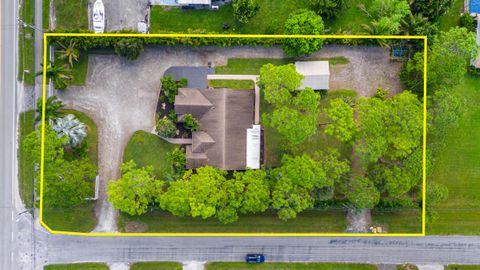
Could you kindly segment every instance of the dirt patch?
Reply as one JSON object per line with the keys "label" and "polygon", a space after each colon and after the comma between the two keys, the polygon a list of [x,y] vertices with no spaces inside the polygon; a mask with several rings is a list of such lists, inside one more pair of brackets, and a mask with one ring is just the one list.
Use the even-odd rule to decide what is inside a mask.
{"label": "dirt patch", "polygon": [[130,233],[142,233],[147,231],[148,229],[148,225],[142,222],[132,221],[130,221],[125,223],[125,232]]}

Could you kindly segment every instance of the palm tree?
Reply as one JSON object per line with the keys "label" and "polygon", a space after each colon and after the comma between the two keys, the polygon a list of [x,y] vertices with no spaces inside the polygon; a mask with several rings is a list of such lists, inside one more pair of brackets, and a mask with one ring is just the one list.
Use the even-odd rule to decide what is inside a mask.
{"label": "palm tree", "polygon": [[[72,80],[73,78],[70,74],[71,70],[66,68],[62,66],[56,66],[51,63],[49,63],[46,69],[46,78],[52,80],[55,88],[61,90],[65,89],[68,85],[68,82]],[[43,75],[43,71],[36,73],[36,77],[37,76]]]}
{"label": "palm tree", "polygon": [[[374,20],[369,24],[362,24],[362,28],[365,30],[365,34],[370,35],[388,35],[390,34],[389,29],[385,26],[379,23],[375,20]],[[384,39],[371,39],[372,41],[379,45],[385,47],[389,47],[388,42]]]}
{"label": "palm tree", "polygon": [[402,34],[407,35],[415,35],[422,34],[422,35],[425,33],[417,33],[418,30],[422,27],[424,27],[429,24],[428,18],[425,17],[421,14],[416,14],[414,15],[410,13],[409,15],[404,18],[401,22],[401,28]]}
{"label": "palm tree", "polygon": [[[62,116],[62,114],[59,110],[63,108],[63,103],[59,100],[58,100],[56,96],[51,96],[46,99],[45,105],[45,120],[48,121],[52,120],[61,116]],[[40,121],[41,119],[43,103],[43,98],[40,98],[37,102],[37,107],[36,112],[37,114],[36,121]]]}
{"label": "palm tree", "polygon": [[87,135],[87,129],[85,124],[81,122],[72,114],[69,114],[64,117],[56,119],[52,128],[60,137],[67,136],[69,139],[69,145],[73,147],[78,146],[83,140]]}
{"label": "palm tree", "polygon": [[69,46],[62,45],[64,44],[59,43],[59,46],[62,47],[63,50],[58,51],[62,54],[59,57],[59,59],[65,60],[63,59],[68,59],[68,63],[70,64],[70,67],[73,67],[73,61],[78,61],[79,55],[79,51],[76,47],[76,43],[73,41],[71,39],[68,45]]}

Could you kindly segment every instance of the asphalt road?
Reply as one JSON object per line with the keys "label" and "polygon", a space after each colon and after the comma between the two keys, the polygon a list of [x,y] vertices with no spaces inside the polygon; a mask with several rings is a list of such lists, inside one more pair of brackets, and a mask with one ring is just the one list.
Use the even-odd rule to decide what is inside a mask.
{"label": "asphalt road", "polygon": [[406,238],[376,237],[351,238],[327,237],[196,237],[84,237],[49,235],[45,257],[48,263],[59,263],[89,261],[99,261],[111,263],[160,260],[165,261],[242,261],[245,254],[258,252],[265,254],[268,261],[305,262],[355,262],[385,264],[412,263],[419,264],[480,264],[480,237],[445,236],[441,237],[410,237]]}
{"label": "asphalt road", "polygon": [[0,28],[1,36],[1,65],[0,80],[1,84],[0,95],[0,218],[1,222],[0,227],[0,269],[16,269],[16,258],[13,246],[15,237],[15,218],[16,214],[15,207],[15,189],[13,180],[16,175],[16,104],[15,96],[16,92],[16,62],[17,48],[16,43],[17,19],[15,15],[17,8],[17,0],[9,0],[7,1],[1,1],[1,24]]}

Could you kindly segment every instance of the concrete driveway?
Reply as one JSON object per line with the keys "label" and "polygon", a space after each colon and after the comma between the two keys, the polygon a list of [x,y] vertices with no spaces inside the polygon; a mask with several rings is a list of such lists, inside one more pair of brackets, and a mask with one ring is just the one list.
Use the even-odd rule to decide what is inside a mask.
{"label": "concrete driveway", "polygon": [[[155,112],[160,89],[160,79],[166,70],[174,66],[206,67],[209,61],[215,66],[225,65],[229,58],[281,58],[285,57],[280,48],[254,48],[250,47],[232,48],[191,48],[176,46],[178,47],[147,47],[138,60],[134,61],[128,61],[113,55],[90,55],[86,85],[82,87],[72,87],[68,90],[58,93],[59,98],[69,107],[84,112],[91,117],[97,125],[98,135],[100,190],[99,199],[96,206],[96,212],[98,219],[98,224],[95,231],[104,232],[117,231],[116,222],[117,213],[106,199],[106,187],[109,179],[119,179],[124,148],[133,133],[138,130],[153,131],[155,124]],[[334,56],[340,54],[349,58],[350,62],[341,69],[343,80],[350,80],[340,87],[357,89],[362,95],[366,95],[373,91],[380,83],[391,89],[399,90],[399,85],[384,78],[386,71],[393,77],[400,68],[389,68],[388,51],[382,48],[363,47],[327,46],[321,52],[315,55],[321,57]]]}
{"label": "concrete driveway", "polygon": [[[148,0],[103,0],[105,8],[106,24],[106,31],[109,32],[116,31],[124,29],[128,29],[137,30],[137,23],[141,21],[145,21],[149,9],[148,4]],[[91,4],[93,7],[94,0],[91,0]]]}

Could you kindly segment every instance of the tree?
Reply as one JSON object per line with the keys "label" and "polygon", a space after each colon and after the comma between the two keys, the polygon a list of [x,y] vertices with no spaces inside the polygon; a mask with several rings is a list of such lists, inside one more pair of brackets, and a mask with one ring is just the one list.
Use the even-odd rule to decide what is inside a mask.
{"label": "tree", "polygon": [[176,135],[177,128],[176,127],[175,123],[168,118],[168,117],[165,116],[161,119],[157,120],[156,130],[158,135],[164,137],[172,137]]}
{"label": "tree", "polygon": [[255,16],[258,11],[260,7],[256,0],[234,0],[232,5],[233,7],[234,15],[237,20],[242,23],[247,23],[251,18]]}
{"label": "tree", "polygon": [[450,9],[453,3],[453,0],[437,0],[433,1],[425,0],[410,0],[410,7],[413,14],[421,14],[430,20],[430,21],[435,22]]}
{"label": "tree", "polygon": [[[71,74],[71,70],[66,68],[62,66],[56,66],[49,62],[46,68],[46,78],[52,80],[54,85],[54,88],[60,90],[64,90],[70,83],[73,79],[73,77]],[[43,71],[36,73],[36,77],[37,76],[43,75]]]}
{"label": "tree", "polygon": [[171,75],[167,75],[162,78],[161,77],[162,92],[163,90],[168,99],[170,103],[173,103],[175,101],[175,97],[178,93],[178,85]]}
{"label": "tree", "polygon": [[58,51],[60,52],[59,60],[60,59],[64,60],[67,59],[70,66],[71,67],[73,67],[73,61],[78,61],[79,57],[79,51],[74,40],[70,40],[68,45],[66,46],[61,43],[58,43],[62,50]]}
{"label": "tree", "polygon": [[476,43],[475,34],[464,28],[460,28],[453,28],[447,32],[440,32],[435,38],[429,54],[428,63],[428,87],[430,94],[439,89],[450,88],[459,84],[467,72],[467,62],[475,58],[478,54],[479,47]]}
{"label": "tree", "polygon": [[432,208],[432,206],[441,202],[447,199],[449,195],[449,191],[448,191],[447,187],[442,184],[436,182],[430,181],[427,182],[426,197],[426,205],[427,221],[429,222],[433,222],[438,219],[439,215],[437,211]]}
{"label": "tree", "polygon": [[301,87],[303,76],[296,72],[295,65],[291,64],[280,66],[275,66],[271,64],[266,64],[260,68],[260,77],[258,83],[259,87],[262,89],[265,100],[276,107],[292,104],[293,97],[292,93]]}
{"label": "tree", "polygon": [[402,34],[407,35],[419,35],[432,37],[438,32],[438,28],[437,24],[433,23],[426,17],[421,14],[414,14],[410,13],[409,15],[404,18],[401,22],[401,30]]}
{"label": "tree", "polygon": [[434,93],[433,97],[431,97],[431,105],[428,112],[429,116],[430,129],[436,136],[443,134],[446,129],[451,126],[456,124],[461,117],[466,111],[466,98],[457,93],[449,91],[439,91]]}
{"label": "tree", "polygon": [[[311,10],[301,9],[291,14],[286,21],[284,29],[285,35],[320,35],[324,33],[324,24],[322,18]],[[292,56],[301,56],[308,55],[321,49],[323,43],[323,39],[315,38],[288,38],[283,41],[283,49],[286,54]]]}
{"label": "tree", "polygon": [[310,0],[310,9],[311,9],[323,18],[330,19],[334,18],[338,15],[340,11],[346,7],[346,1],[344,0]]}
{"label": "tree", "polygon": [[370,209],[375,207],[379,202],[380,198],[380,194],[374,185],[368,178],[364,177],[355,177],[350,180],[348,192],[346,194],[347,198],[354,208],[359,209]]}
{"label": "tree", "polygon": [[234,172],[234,178],[236,182],[242,183],[241,206],[239,209],[240,212],[244,214],[249,213],[257,213],[266,211],[270,205],[271,200],[270,197],[270,189],[268,184],[266,180],[266,172],[263,170],[248,170],[243,173],[241,172]]}
{"label": "tree", "polygon": [[87,128],[85,124],[81,122],[72,114],[69,114],[64,117],[55,119],[52,128],[56,132],[58,136],[66,136],[69,140],[69,146],[75,147],[79,145],[84,139],[87,135]]}
{"label": "tree", "polygon": [[[96,168],[86,159],[70,161],[66,161],[63,157],[64,153],[63,147],[69,142],[66,136],[58,136],[56,132],[52,130],[50,126],[46,125],[44,136],[44,155],[43,193],[44,206],[61,207],[67,207],[81,204],[88,197],[92,197],[93,189],[93,179],[95,178]],[[26,138],[22,150],[29,156],[32,161],[34,166],[40,166],[41,150],[41,129],[29,134]],[[39,169],[36,172],[36,181],[37,190],[40,190],[40,184]]]}
{"label": "tree", "polygon": [[190,114],[186,114],[183,116],[184,126],[185,128],[190,130],[193,132],[199,131],[200,129],[200,125],[197,119],[196,119]]}
{"label": "tree", "polygon": [[274,106],[273,112],[262,114],[262,121],[267,125],[273,127],[292,144],[299,144],[315,133],[317,128],[317,120],[319,108],[320,95],[309,88],[299,91],[297,90],[301,85],[302,76],[295,71],[295,66],[291,64],[283,66],[275,66],[268,64],[260,68],[260,76],[259,85],[263,92],[266,101]]}
{"label": "tree", "polygon": [[371,14],[378,25],[379,28],[388,31],[388,34],[397,34],[399,31],[402,19],[410,13],[410,8],[406,0],[374,0],[371,4],[369,8],[369,14]]}
{"label": "tree", "polygon": [[108,184],[108,199],[115,208],[130,215],[140,215],[146,212],[148,206],[154,202],[156,198],[160,197],[163,192],[164,181],[155,179],[153,172],[153,168],[150,166],[138,168],[134,161],[130,161],[123,164],[121,168],[122,172],[122,177],[117,180],[110,180]]}
{"label": "tree", "polygon": [[[196,173],[194,173],[190,170],[186,172],[182,179],[172,182],[166,193],[159,200],[161,207],[175,215],[180,216],[184,216],[201,217],[205,219],[216,215],[218,209],[225,207],[225,203],[231,198],[228,192],[236,193],[236,190],[226,190],[225,178],[226,172],[209,166],[197,168]],[[231,218],[226,221],[231,223]]]}
{"label": "tree", "polygon": [[476,32],[476,23],[472,16],[468,13],[464,13],[460,18],[459,24],[460,26],[465,28],[469,31],[472,32]]}
{"label": "tree", "polygon": [[122,38],[115,42],[114,45],[114,49],[116,54],[125,58],[128,60],[136,60],[144,50],[143,43],[142,39],[129,37],[127,38]]}
{"label": "tree", "polygon": [[337,98],[330,101],[330,107],[326,111],[327,116],[329,120],[328,124],[326,125],[325,132],[326,134],[335,136],[340,140],[346,142],[350,141],[354,138],[356,131],[356,125],[354,119],[354,111],[352,107],[341,99]]}
{"label": "tree", "polygon": [[272,175],[276,181],[272,193],[272,204],[273,208],[279,210],[278,215],[280,219],[285,220],[295,218],[297,213],[301,212],[309,208],[313,207],[315,199],[313,191],[317,189],[333,186],[334,180],[326,177],[327,175],[322,166],[319,166],[318,162],[313,159],[309,156],[305,154],[293,157],[287,154],[282,157],[282,167],[272,170]]}
{"label": "tree", "polygon": [[409,59],[403,66],[400,74],[400,78],[403,85],[409,90],[416,94],[420,97],[423,96],[424,86],[424,52],[418,52],[414,54],[413,58]]}
{"label": "tree", "polygon": [[[62,102],[58,100],[56,96],[51,96],[46,99],[45,104],[45,121],[47,122],[54,119],[59,117],[63,115],[60,111],[64,106]],[[37,107],[36,111],[37,115],[35,121],[41,121],[42,115],[43,101],[43,97],[41,97],[41,98],[37,100]]]}

